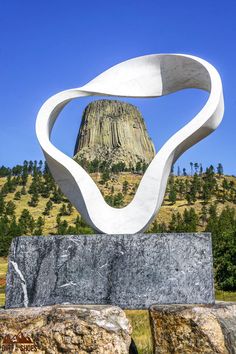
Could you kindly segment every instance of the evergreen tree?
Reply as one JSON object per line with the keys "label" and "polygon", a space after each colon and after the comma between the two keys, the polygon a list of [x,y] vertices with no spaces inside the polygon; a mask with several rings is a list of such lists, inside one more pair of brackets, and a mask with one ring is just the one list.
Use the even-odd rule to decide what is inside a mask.
{"label": "evergreen tree", "polygon": [[63,235],[67,234],[68,228],[68,222],[65,220],[61,221],[60,217],[57,217],[57,234],[59,235]]}
{"label": "evergreen tree", "polygon": [[173,182],[170,186],[169,195],[169,200],[172,205],[175,204],[177,197],[176,188],[174,183]]}
{"label": "evergreen tree", "polygon": [[200,216],[201,222],[202,220],[202,224],[204,227],[208,219],[208,211],[205,205],[203,205],[201,209]]}
{"label": "evergreen tree", "polygon": [[122,188],[122,192],[126,195],[128,191],[129,185],[128,181],[126,179],[123,183]]}
{"label": "evergreen tree", "polygon": [[61,203],[63,199],[63,195],[60,189],[56,187],[55,188],[53,192],[53,194],[51,198],[51,199],[55,204],[59,204]]}
{"label": "evergreen tree", "polygon": [[5,203],[3,195],[0,193],[0,216],[3,215],[3,214],[5,210]]}
{"label": "evergreen tree", "polygon": [[110,173],[108,169],[104,170],[102,173],[101,180],[98,182],[101,184],[105,184],[108,180],[109,182],[110,177]]}
{"label": "evergreen tree", "polygon": [[22,234],[27,234],[32,235],[34,229],[35,223],[33,218],[28,209],[23,209],[23,210],[19,218],[18,223],[21,230]]}
{"label": "evergreen tree", "polygon": [[194,209],[195,208],[190,208],[189,210],[185,209],[184,212],[183,217],[184,231],[187,232],[196,232],[197,230],[198,217]]}
{"label": "evergreen tree", "polygon": [[13,237],[11,233],[10,234],[11,222],[6,215],[1,217],[0,218],[0,256],[6,256],[8,253],[11,242]]}
{"label": "evergreen tree", "polygon": [[185,190],[185,186],[183,180],[181,180],[183,179],[179,180],[178,187],[178,192],[180,196],[180,199],[183,199],[184,194]]}
{"label": "evergreen tree", "polygon": [[135,167],[136,173],[141,173],[142,169],[141,161],[138,161],[136,164],[136,169]]}
{"label": "evergreen tree", "polygon": [[[209,215],[207,225],[205,231],[207,232],[211,232],[213,235],[213,239],[215,234],[216,236],[217,232],[217,210],[216,206],[212,204],[213,205],[210,205],[208,213],[209,213]],[[213,240],[213,244],[215,241],[216,240]]]}
{"label": "evergreen tree", "polygon": [[215,210],[213,210],[214,220],[209,218],[207,227],[207,231],[211,231],[212,235],[213,249],[215,276],[216,282],[220,289],[228,291],[236,291],[236,222],[235,213],[234,209],[231,209],[227,206],[221,213],[218,219]]}
{"label": "evergreen tree", "polygon": [[39,216],[35,224],[34,236],[35,235],[42,235],[43,233],[44,220],[43,219],[41,216]]}
{"label": "evergreen tree", "polygon": [[177,168],[177,175],[180,176],[181,172],[179,165]]}
{"label": "evergreen tree", "polygon": [[43,212],[43,215],[49,215],[51,210],[52,210],[53,204],[50,199],[46,204],[45,208]]}
{"label": "evergreen tree", "polygon": [[217,167],[217,173],[219,176],[223,175],[223,166],[220,162]]}
{"label": "evergreen tree", "polygon": [[230,189],[230,185],[229,185],[227,180],[224,178],[222,184],[222,188],[228,191]]}
{"label": "evergreen tree", "polygon": [[200,162],[199,169],[199,175],[202,176],[203,172],[203,168],[201,163]]}
{"label": "evergreen tree", "polygon": [[117,193],[119,194],[114,195],[113,204],[113,206],[118,208],[123,206],[124,202],[124,199],[122,193]]}
{"label": "evergreen tree", "polygon": [[37,192],[34,192],[31,197],[31,199],[28,203],[28,205],[32,207],[36,207],[38,204],[39,200],[39,196]]}
{"label": "evergreen tree", "polygon": [[73,207],[71,203],[69,201],[67,204],[67,215],[71,215],[73,211]]}
{"label": "evergreen tree", "polygon": [[21,184],[22,186],[26,186],[28,179],[28,165],[24,165],[23,168],[21,178]]}
{"label": "evergreen tree", "polygon": [[164,222],[160,223],[159,223],[155,220],[152,224],[149,231],[151,233],[166,233],[167,231],[167,227],[165,223]]}
{"label": "evergreen tree", "polygon": [[196,202],[197,198],[197,192],[200,191],[200,187],[199,178],[197,174],[195,172],[193,179],[191,180],[190,189],[186,196],[186,198],[188,202],[188,204],[194,204]]}
{"label": "evergreen tree", "polygon": [[14,196],[14,200],[20,200],[21,198],[21,192],[19,191],[17,191]]}
{"label": "evergreen tree", "polygon": [[187,176],[186,168],[183,168],[183,176]]}
{"label": "evergreen tree", "polygon": [[68,215],[66,205],[63,203],[59,211],[59,215],[62,216],[64,216]]}
{"label": "evergreen tree", "polygon": [[21,190],[21,195],[26,195],[27,193],[25,186],[23,186]]}
{"label": "evergreen tree", "polygon": [[193,174],[193,162],[190,162],[191,173],[191,177]]}
{"label": "evergreen tree", "polygon": [[142,165],[142,173],[144,174],[147,169],[148,165],[147,163],[143,162]]}
{"label": "evergreen tree", "polygon": [[195,173],[197,174],[198,173],[199,165],[199,164],[195,162],[194,165]]}
{"label": "evergreen tree", "polygon": [[6,203],[5,208],[5,214],[9,216],[13,216],[15,213],[16,206],[14,202],[10,201]]}

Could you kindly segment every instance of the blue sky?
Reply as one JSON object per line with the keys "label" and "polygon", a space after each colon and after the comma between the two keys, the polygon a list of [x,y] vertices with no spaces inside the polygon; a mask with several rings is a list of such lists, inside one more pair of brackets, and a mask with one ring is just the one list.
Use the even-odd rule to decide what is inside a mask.
{"label": "blue sky", "polygon": [[[220,72],[223,83],[225,99],[225,115],[221,126],[211,135],[186,152],[175,164],[189,169],[189,162],[201,162],[204,166],[222,164],[226,173],[236,175],[236,166],[235,162],[236,150],[235,136],[236,98],[235,92],[236,70],[236,0],[221,1],[217,0],[180,1],[136,0],[103,1],[57,0],[42,0],[38,1],[26,0],[0,1],[0,118],[1,122],[0,137],[0,163],[9,166],[20,163],[24,160],[38,160],[43,157],[35,134],[35,122],[38,110],[47,98],[62,90],[81,86],[100,73],[123,60],[142,55],[157,53],[186,53],[201,57],[212,63]],[[207,93],[196,90],[188,90],[157,99],[133,99],[125,100],[138,106],[144,117],[150,134],[158,150],[169,137],[189,120],[200,110],[207,98]],[[57,122],[52,138],[55,145],[72,157],[75,142],[83,110],[92,99],[85,98],[74,102],[66,107]]]}

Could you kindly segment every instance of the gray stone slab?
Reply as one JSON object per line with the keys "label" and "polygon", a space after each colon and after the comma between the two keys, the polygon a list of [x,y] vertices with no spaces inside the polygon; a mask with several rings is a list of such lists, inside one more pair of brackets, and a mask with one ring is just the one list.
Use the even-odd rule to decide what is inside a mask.
{"label": "gray stone slab", "polygon": [[34,306],[41,306],[66,303],[77,304],[110,304],[132,309],[147,308],[153,304],[209,304],[214,303],[214,298],[211,238],[210,234],[147,234],[125,235],[109,235],[47,236],[31,237],[27,236],[17,237],[13,240],[10,251],[6,290],[6,308]]}

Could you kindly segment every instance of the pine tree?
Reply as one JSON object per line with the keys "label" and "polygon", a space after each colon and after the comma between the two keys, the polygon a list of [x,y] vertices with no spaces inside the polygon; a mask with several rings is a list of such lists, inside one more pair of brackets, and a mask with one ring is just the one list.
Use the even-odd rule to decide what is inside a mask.
{"label": "pine tree", "polygon": [[61,221],[61,219],[57,219],[58,223],[57,221],[57,234],[59,235],[63,235],[67,234],[68,228],[68,222],[65,220]]}
{"label": "pine tree", "polygon": [[199,165],[199,164],[195,162],[194,165],[195,173],[197,174],[198,173]]}
{"label": "pine tree", "polygon": [[37,235],[42,235],[43,233],[44,220],[43,219],[41,216],[39,216],[35,224],[35,229],[33,234],[39,236]]}
{"label": "pine tree", "polygon": [[230,189],[230,185],[229,185],[227,180],[224,178],[222,184],[222,188],[228,191]]}
{"label": "pine tree", "polygon": [[17,191],[14,196],[14,200],[20,200],[21,198],[21,192],[19,191]]}
{"label": "pine tree", "polygon": [[23,186],[20,193],[22,194],[20,195],[26,195],[27,193],[25,186]]}
{"label": "pine tree", "polygon": [[202,224],[204,227],[208,219],[208,211],[206,206],[204,204],[201,209],[200,216],[201,222],[202,220]]}
{"label": "pine tree", "polygon": [[215,270],[215,278],[218,285],[220,289],[228,291],[236,291],[236,223],[235,210],[228,207],[226,207],[221,213],[218,219],[216,217],[214,228],[211,228],[213,245],[214,266]]}
{"label": "pine tree", "polygon": [[198,217],[194,209],[195,208],[190,208],[189,210],[185,209],[184,212],[183,216],[183,220],[185,231],[186,232],[196,232],[197,230]]}
{"label": "pine tree", "polygon": [[5,203],[3,195],[0,193],[0,216],[3,215],[3,214],[5,210]]}
{"label": "pine tree", "polygon": [[45,208],[43,212],[43,215],[49,215],[51,210],[52,210],[53,204],[50,199],[46,204]]}
{"label": "pine tree", "polygon": [[203,168],[201,162],[200,164],[199,167],[200,165],[199,170],[199,175],[202,176],[203,172]]}
{"label": "pine tree", "polygon": [[28,234],[32,235],[34,229],[35,223],[33,218],[28,209],[23,209],[23,210],[19,218],[18,222],[23,234]]}
{"label": "pine tree", "polygon": [[159,223],[155,220],[152,224],[149,231],[151,233],[166,233],[167,231],[167,227],[165,223],[164,222],[160,223]]}
{"label": "pine tree", "polygon": [[73,211],[73,207],[71,203],[69,201],[67,204],[67,215],[71,215]]}
{"label": "pine tree", "polygon": [[26,186],[28,179],[28,167],[29,166],[25,165],[24,164],[23,169],[21,177],[21,184],[22,186]]}
{"label": "pine tree", "polygon": [[126,195],[128,191],[129,185],[128,181],[126,179],[123,183],[122,188],[122,192]]}
{"label": "pine tree", "polygon": [[169,200],[172,205],[176,203],[177,196],[175,184],[174,183],[170,185],[169,198]]}
{"label": "pine tree", "polygon": [[191,177],[193,174],[193,162],[190,162],[191,173]]}
{"label": "pine tree", "polygon": [[53,194],[51,198],[51,199],[55,204],[59,204],[61,203],[63,199],[63,195],[60,189],[56,187],[55,188],[53,192]]}
{"label": "pine tree", "polygon": [[[205,230],[206,232],[210,232],[215,235],[217,234],[217,211],[216,206],[212,204],[209,208],[208,213],[209,214],[208,219],[207,225]],[[214,242],[215,240],[213,240],[213,244]],[[214,237],[212,238],[214,239]]]}
{"label": "pine tree", "polygon": [[104,170],[102,173],[101,180],[98,182],[101,184],[105,184],[108,180],[109,182],[110,177],[110,173],[108,169]]}
{"label": "pine tree", "polygon": [[38,204],[39,200],[39,196],[37,192],[34,192],[31,197],[31,199],[28,203],[28,205],[32,207],[36,207]]}
{"label": "pine tree", "polygon": [[9,216],[13,216],[15,213],[16,206],[14,202],[10,201],[6,203],[5,208],[5,214]]}
{"label": "pine tree", "polygon": [[59,215],[62,216],[64,216],[68,215],[66,205],[63,203],[59,211]]}
{"label": "pine tree", "polygon": [[180,176],[181,172],[179,165],[177,168],[177,175]]}
{"label": "pine tree", "polygon": [[123,206],[124,202],[124,198],[122,194],[123,193],[119,193],[115,195],[114,196],[113,202],[114,200],[113,204],[114,202],[113,206],[114,204],[114,207],[120,208],[119,207]]}
{"label": "pine tree", "polygon": [[180,196],[180,199],[183,199],[183,197],[185,190],[185,186],[183,180],[181,180],[183,179],[179,180],[178,185],[178,192]]}
{"label": "pine tree", "polygon": [[219,176],[223,175],[223,166],[220,162],[217,167],[217,173]]}

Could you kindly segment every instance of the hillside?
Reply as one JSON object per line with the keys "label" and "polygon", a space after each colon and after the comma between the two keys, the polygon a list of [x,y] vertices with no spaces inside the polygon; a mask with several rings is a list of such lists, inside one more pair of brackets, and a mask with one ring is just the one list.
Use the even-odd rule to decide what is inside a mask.
{"label": "hillside", "polygon": [[[170,177],[163,204],[157,216],[156,221],[159,224],[165,223],[167,226],[171,221],[172,215],[178,212],[182,215],[185,209],[189,210],[193,207],[198,217],[197,231],[203,231],[205,227],[206,223],[201,220],[202,213],[204,208],[209,209],[209,205],[215,205],[217,210],[218,216],[226,206],[236,209],[236,177],[214,175],[215,183],[214,188],[214,192],[210,191],[210,197],[205,201],[200,191],[204,188],[204,182],[205,174],[198,176],[198,180],[196,184],[201,184],[196,189],[194,200],[189,200],[190,191],[193,186],[195,177],[187,176],[174,176]],[[21,194],[22,188],[22,184],[16,184],[13,189],[6,193],[4,199],[6,203],[13,202],[15,206],[14,214],[18,220],[24,209],[28,209],[35,221],[42,215],[44,223],[42,230],[42,234],[57,234],[57,216],[61,213],[61,220],[65,221],[72,226],[76,220],[78,213],[75,208],[70,206],[70,211],[62,211],[63,205],[67,207],[68,203],[67,199],[61,195],[55,201],[53,189],[47,194],[42,196],[39,191],[35,203],[30,203],[33,194],[31,190],[34,179],[34,177],[29,173],[25,187],[25,194]],[[103,173],[92,173],[90,174],[105,197],[108,203],[117,207],[122,207],[128,204],[132,199],[143,175],[126,172],[121,172],[118,174],[110,174],[107,176]],[[51,200],[52,206],[49,215],[43,215],[46,205]],[[7,177],[0,177],[0,191],[7,183]],[[44,176],[38,176],[40,180],[44,181]],[[152,226],[148,229],[151,230]]]}
{"label": "hillside", "polygon": [[[221,290],[236,291],[236,178],[232,176],[224,176],[221,164],[217,166],[216,171],[212,165],[204,171],[198,164],[191,164],[191,175],[189,176],[184,168],[181,176],[178,168],[178,176],[170,175],[163,204],[156,218],[147,231],[152,233],[165,232],[198,232],[204,231],[212,233],[213,251],[215,274],[215,280]],[[46,165],[41,162],[25,161],[23,165],[18,165],[10,169],[4,167],[0,168],[0,256],[7,256],[12,238],[20,235],[79,234],[90,234],[96,232],[87,225],[74,208],[68,201],[56,185]],[[107,203],[114,207],[123,207],[132,200],[141,178],[142,167],[138,162],[136,168],[132,171],[124,171],[115,174],[112,169],[104,168],[104,164],[96,166],[103,171],[90,173],[100,189]],[[93,165],[93,161],[85,167],[89,170]]]}

